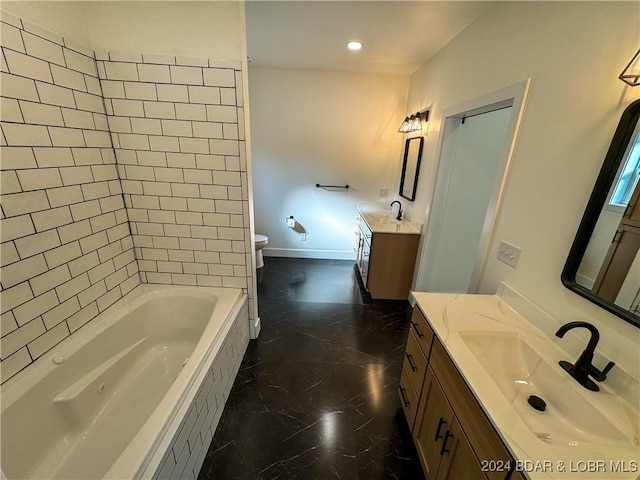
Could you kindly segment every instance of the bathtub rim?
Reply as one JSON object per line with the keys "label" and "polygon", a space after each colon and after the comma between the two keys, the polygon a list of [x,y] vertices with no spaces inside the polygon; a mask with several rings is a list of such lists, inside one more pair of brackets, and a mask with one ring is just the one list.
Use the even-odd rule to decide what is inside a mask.
{"label": "bathtub rim", "polygon": [[[1,411],[2,415],[41,381],[58,367],[52,360],[56,356],[62,355],[67,358],[113,325],[123,317],[143,304],[154,298],[166,296],[167,291],[211,300],[215,296],[212,316],[224,309],[226,317],[220,331],[225,330],[225,336],[228,331],[231,320],[235,318],[248,296],[238,288],[163,285],[159,284],[140,284],[91,320],[4,383],[0,387]],[[144,457],[144,463],[148,465],[150,459],[148,453],[157,451],[161,442],[166,436],[166,432],[183,404],[188,391],[193,390],[193,384],[200,375],[203,365],[210,355],[213,344],[218,342],[220,334],[218,334],[215,341],[210,341],[208,347],[196,365],[192,364],[194,371],[189,376],[189,380],[171,409],[166,413],[165,420],[160,431]],[[143,425],[142,430],[152,417],[157,418],[160,404],[165,403],[166,394],[154,409],[151,415]],[[139,430],[108,471],[110,472],[140,433]],[[140,464],[142,460],[137,463],[137,470],[141,471]],[[210,322],[203,333],[209,330]],[[201,343],[200,338],[194,349]],[[137,451],[136,458],[142,453]]]}

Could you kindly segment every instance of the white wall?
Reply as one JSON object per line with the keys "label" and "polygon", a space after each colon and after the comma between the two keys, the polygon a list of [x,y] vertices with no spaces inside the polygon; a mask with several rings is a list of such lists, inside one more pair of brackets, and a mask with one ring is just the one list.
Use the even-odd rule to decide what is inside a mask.
{"label": "white wall", "polygon": [[246,42],[244,12],[244,2],[236,1],[209,2],[195,1],[141,1],[137,2],[121,1],[108,1],[104,2],[87,2],[87,24],[94,49],[125,52],[142,52],[153,54],[244,60],[246,56]]}
{"label": "white wall", "polygon": [[89,36],[86,19],[86,2],[64,1],[12,1],[2,0],[1,5],[2,9],[38,26],[48,30],[65,36],[65,39],[73,39],[85,45],[90,46]]}
{"label": "white wall", "polygon": [[[374,201],[379,199],[379,189],[388,189],[388,196],[379,200],[390,203],[399,185],[396,176],[405,137],[396,132],[403,118],[408,84],[408,77],[298,70],[284,70],[251,68],[249,72],[249,91],[252,114],[251,123],[255,220],[256,231],[270,236],[266,254],[287,256],[337,258],[353,258],[356,201]],[[286,226],[285,217],[294,216],[307,233],[307,242],[300,242],[300,235]],[[316,188],[315,183],[342,185],[349,184],[351,189],[330,191]]]}
{"label": "white wall", "polygon": [[244,60],[246,56],[246,43],[244,9],[244,2],[238,1],[152,1],[3,1],[1,8],[45,28],[88,43],[95,50],[100,50],[127,53],[138,53],[209,58]]}
{"label": "white wall", "polygon": [[[640,375],[640,330],[599,308],[563,287],[560,280],[560,274],[590,193],[622,111],[640,92],[624,85],[617,77],[637,49],[640,38],[637,3],[628,2],[499,2],[451,42],[412,76],[407,111],[431,106],[432,118],[416,202],[408,207],[415,217],[425,213],[428,203],[442,110],[531,77],[532,84],[497,226],[486,271],[481,282],[481,293],[495,293],[499,280],[504,280],[559,318],[562,322],[579,318],[595,323],[601,330],[601,350],[635,376]],[[494,258],[501,238],[523,248],[517,269],[513,269]]]}

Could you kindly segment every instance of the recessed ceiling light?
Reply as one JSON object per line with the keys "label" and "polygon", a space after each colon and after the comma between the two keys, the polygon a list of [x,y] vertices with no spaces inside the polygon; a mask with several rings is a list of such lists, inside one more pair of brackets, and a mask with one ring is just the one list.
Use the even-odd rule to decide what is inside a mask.
{"label": "recessed ceiling light", "polygon": [[362,49],[363,45],[363,43],[358,41],[350,41],[346,43],[348,49],[352,51],[358,51]]}

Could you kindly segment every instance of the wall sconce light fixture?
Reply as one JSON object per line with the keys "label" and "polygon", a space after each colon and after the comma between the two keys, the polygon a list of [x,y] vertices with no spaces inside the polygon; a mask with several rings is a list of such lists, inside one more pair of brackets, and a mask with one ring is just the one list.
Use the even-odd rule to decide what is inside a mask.
{"label": "wall sconce light fixture", "polygon": [[633,58],[620,75],[619,79],[631,86],[636,86],[640,85],[640,51],[639,49]]}
{"label": "wall sconce light fixture", "polygon": [[405,119],[398,130],[398,132],[402,133],[406,133],[418,131],[422,130],[422,123],[428,121],[429,113],[428,109],[423,111],[417,112],[406,118]]}

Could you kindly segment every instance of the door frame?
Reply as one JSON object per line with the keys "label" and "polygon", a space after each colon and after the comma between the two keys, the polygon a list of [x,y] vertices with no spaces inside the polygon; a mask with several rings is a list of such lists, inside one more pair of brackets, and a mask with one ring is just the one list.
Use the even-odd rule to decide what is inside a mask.
{"label": "door frame", "polygon": [[430,195],[428,199],[423,224],[425,228],[421,237],[414,281],[414,287],[417,289],[423,277],[423,269],[426,264],[425,253],[426,241],[432,219],[431,211],[434,207],[435,189],[441,165],[441,159],[445,143],[446,125],[448,118],[460,118],[464,115],[469,116],[488,112],[501,105],[505,107],[510,103],[512,108],[497,176],[487,210],[481,236],[467,293],[477,293],[485,270],[497,222],[507,180],[515,151],[518,135],[521,128],[525,105],[530,90],[531,78],[527,79],[492,92],[443,109],[438,123],[443,126],[439,134],[435,158],[435,164],[430,186]]}

